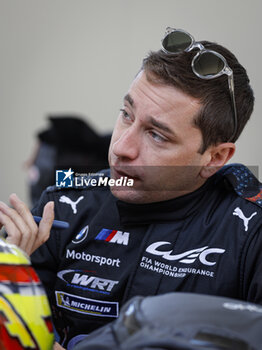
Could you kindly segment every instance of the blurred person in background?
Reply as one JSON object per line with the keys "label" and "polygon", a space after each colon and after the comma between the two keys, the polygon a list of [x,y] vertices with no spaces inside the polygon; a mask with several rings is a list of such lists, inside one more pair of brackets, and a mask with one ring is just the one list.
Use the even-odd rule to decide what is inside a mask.
{"label": "blurred person in background", "polygon": [[32,207],[37,203],[42,193],[47,187],[55,184],[55,169],[66,169],[73,168],[75,172],[80,172],[87,171],[92,173],[104,168],[108,168],[108,150],[110,142],[111,134],[100,134],[85,120],[76,115],[58,114],[56,115],[50,115],[48,118],[50,124],[48,128],[37,133],[37,142],[32,155],[25,164],[28,175],[28,184],[31,203]]}

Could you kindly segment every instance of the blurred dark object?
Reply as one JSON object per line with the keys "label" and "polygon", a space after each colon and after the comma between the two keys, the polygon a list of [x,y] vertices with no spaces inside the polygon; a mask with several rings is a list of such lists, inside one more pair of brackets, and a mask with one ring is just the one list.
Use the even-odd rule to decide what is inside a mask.
{"label": "blurred dark object", "polygon": [[50,124],[49,128],[37,134],[38,144],[31,160],[27,162],[29,185],[30,197],[32,205],[35,205],[44,189],[49,186],[55,184],[55,170],[72,168],[73,171],[80,173],[92,173],[108,167],[108,150],[111,138],[111,134],[99,135],[85,120],[73,115],[55,115],[48,118]]}
{"label": "blurred dark object", "polygon": [[164,295],[149,297],[136,297],[132,299],[123,307],[117,320],[103,327],[88,335],[78,343],[67,349],[80,350],[193,350],[261,350],[262,338],[262,306],[238,300],[228,298],[188,293],[169,293]]}

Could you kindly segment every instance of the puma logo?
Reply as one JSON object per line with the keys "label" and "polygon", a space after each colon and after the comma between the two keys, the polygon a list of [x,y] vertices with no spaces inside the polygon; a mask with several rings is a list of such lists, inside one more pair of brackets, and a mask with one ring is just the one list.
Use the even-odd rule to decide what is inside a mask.
{"label": "puma logo", "polygon": [[77,211],[76,207],[79,202],[85,197],[83,196],[79,197],[75,202],[73,201],[68,197],[64,195],[60,197],[59,202],[65,203],[70,205],[74,214],[78,213],[77,212]]}
{"label": "puma logo", "polygon": [[256,212],[252,213],[250,217],[246,218],[242,211],[239,207],[238,207],[234,209],[233,215],[238,216],[242,221],[243,219],[245,230],[246,232],[248,229],[248,224],[249,222],[252,218],[254,216],[258,213]]}

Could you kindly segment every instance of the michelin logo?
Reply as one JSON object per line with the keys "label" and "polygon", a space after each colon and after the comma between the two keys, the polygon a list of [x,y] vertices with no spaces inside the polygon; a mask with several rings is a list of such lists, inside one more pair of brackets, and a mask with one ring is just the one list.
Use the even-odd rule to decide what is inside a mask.
{"label": "michelin logo", "polygon": [[172,250],[164,251],[158,249],[163,246],[171,245],[171,243],[169,242],[164,241],[160,241],[152,244],[146,249],[146,252],[157,256],[161,256],[165,259],[169,261],[177,261],[181,263],[187,264],[191,264],[194,263],[197,258],[198,258],[201,263],[208,266],[212,266],[216,264],[216,262],[208,260],[208,255],[213,254],[223,254],[225,251],[225,249],[215,248],[210,248],[206,246],[199,248],[190,250],[176,255],[172,255]]}
{"label": "michelin logo", "polygon": [[103,301],[85,298],[60,291],[55,291],[56,296],[56,300],[57,306],[77,313],[86,314],[94,316],[107,317],[114,317],[114,318],[118,317],[119,309],[118,302],[113,302]]}

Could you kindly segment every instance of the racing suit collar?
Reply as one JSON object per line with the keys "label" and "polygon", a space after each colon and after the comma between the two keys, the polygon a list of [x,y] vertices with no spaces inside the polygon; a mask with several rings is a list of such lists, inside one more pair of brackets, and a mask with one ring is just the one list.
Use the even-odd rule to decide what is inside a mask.
{"label": "racing suit collar", "polygon": [[121,224],[139,224],[137,223],[145,224],[164,222],[183,219],[191,215],[195,212],[198,211],[201,206],[202,202],[206,200],[207,190],[211,187],[213,183],[213,179],[211,177],[205,184],[195,191],[191,193],[170,200],[159,202],[143,204],[135,204],[127,203],[117,199],[116,203],[118,208]]}

